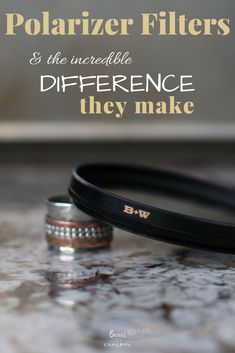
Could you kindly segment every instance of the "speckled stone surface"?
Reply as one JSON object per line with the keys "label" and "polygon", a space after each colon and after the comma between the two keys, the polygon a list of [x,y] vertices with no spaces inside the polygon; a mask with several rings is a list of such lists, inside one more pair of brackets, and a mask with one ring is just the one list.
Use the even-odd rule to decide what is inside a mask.
{"label": "speckled stone surface", "polygon": [[[113,352],[202,353],[235,352],[235,256],[216,254],[164,244],[115,230],[114,240],[110,249],[95,251],[81,251],[75,255],[64,255],[48,250],[44,237],[43,226],[44,209],[43,200],[46,194],[61,190],[67,179],[67,170],[61,172],[59,178],[55,178],[56,170],[26,167],[18,170],[18,180],[13,176],[12,169],[8,168],[1,176],[1,196],[4,201],[1,205],[0,214],[0,284],[0,352],[5,353],[90,353],[102,351]],[[14,193],[6,195],[13,190]]]}

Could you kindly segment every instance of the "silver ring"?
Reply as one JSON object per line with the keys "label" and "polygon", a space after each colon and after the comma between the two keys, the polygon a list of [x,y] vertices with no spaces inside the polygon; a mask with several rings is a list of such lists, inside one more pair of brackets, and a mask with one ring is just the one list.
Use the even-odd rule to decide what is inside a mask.
{"label": "silver ring", "polygon": [[62,195],[59,195],[50,197],[46,200],[47,212],[47,216],[52,219],[58,220],[71,221],[89,221],[93,220],[93,218],[83,212],[76,207],[71,201],[69,197],[70,196]]}
{"label": "silver ring", "polygon": [[45,220],[45,232],[47,241],[50,247],[57,248],[63,252],[67,252],[72,249],[84,249],[105,247],[109,245],[112,239],[112,234],[113,228],[106,224],[87,215],[76,207],[70,200],[68,196],[59,195],[51,197],[46,201],[47,209],[47,214]]}

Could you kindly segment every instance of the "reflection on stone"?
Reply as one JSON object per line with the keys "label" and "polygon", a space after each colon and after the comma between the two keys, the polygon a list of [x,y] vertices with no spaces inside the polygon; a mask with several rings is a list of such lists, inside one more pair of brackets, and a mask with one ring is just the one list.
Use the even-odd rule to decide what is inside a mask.
{"label": "reflection on stone", "polygon": [[79,300],[81,299],[82,293],[86,291],[86,287],[89,287],[89,285],[108,280],[109,277],[113,271],[112,264],[113,263],[112,254],[108,248],[100,250],[82,250],[74,252],[70,254],[62,253],[55,249],[50,251],[49,256],[49,268],[46,272],[46,278],[50,283],[50,296],[60,302],[60,304],[71,305],[75,304]]}
{"label": "reflection on stone", "polygon": [[[136,352],[185,352],[220,353],[227,344],[234,350],[235,346],[232,335],[235,329],[234,321],[235,313],[235,286],[234,282],[235,264],[235,256],[215,254],[182,248],[156,242],[116,230],[112,248],[98,251],[83,251],[73,254],[64,254],[48,250],[44,237],[42,223],[44,210],[22,211],[1,212],[0,216],[2,245],[0,249],[1,269],[0,308],[1,312],[0,319],[1,343],[3,342],[4,352],[20,351],[21,347],[25,347],[24,351],[30,352],[35,344],[42,353],[49,345],[52,353],[64,353],[66,345],[66,352],[73,353],[79,351],[86,353],[92,353],[105,347],[122,347],[120,351],[127,353],[131,349]],[[18,226],[12,226],[12,218]]]}

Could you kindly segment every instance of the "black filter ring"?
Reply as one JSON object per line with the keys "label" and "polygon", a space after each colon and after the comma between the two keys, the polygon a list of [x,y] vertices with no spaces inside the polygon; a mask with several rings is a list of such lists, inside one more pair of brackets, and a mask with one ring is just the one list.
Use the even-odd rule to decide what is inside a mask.
{"label": "black filter ring", "polygon": [[229,213],[235,215],[235,190],[203,181],[195,178],[167,171],[134,166],[107,164],[91,164],[78,167],[73,173],[69,191],[75,205],[88,214],[114,226],[149,238],[180,245],[227,253],[235,253],[235,223],[230,223],[196,217],[173,212],[121,197],[105,189],[112,187],[151,192],[161,191],[170,195],[185,198],[215,207],[222,207]]}

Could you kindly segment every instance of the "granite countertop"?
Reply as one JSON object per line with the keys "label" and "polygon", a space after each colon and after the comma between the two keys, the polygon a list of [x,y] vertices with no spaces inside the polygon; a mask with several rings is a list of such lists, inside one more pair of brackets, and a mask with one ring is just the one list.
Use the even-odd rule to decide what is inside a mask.
{"label": "granite countertop", "polygon": [[74,255],[64,255],[48,250],[44,237],[43,226],[44,211],[43,198],[49,192],[59,191],[67,179],[67,170],[61,172],[59,178],[55,178],[56,169],[47,168],[47,173],[40,168],[36,170],[29,167],[18,169],[17,179],[12,175],[13,167],[7,169],[1,176],[1,194],[2,200],[0,216],[1,229],[0,234],[1,283],[0,296],[0,351],[6,353],[67,353],[107,351],[131,352],[184,353],[212,353],[233,352],[235,348],[235,256],[218,254],[184,248],[157,242],[118,230],[114,231],[114,240],[110,249],[95,251],[82,251]]}

